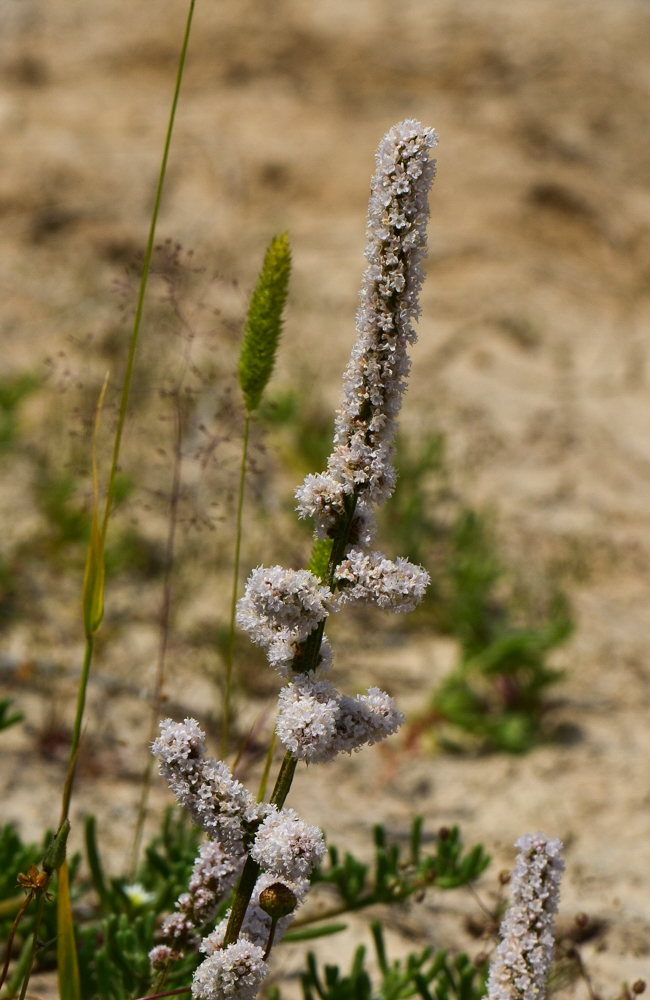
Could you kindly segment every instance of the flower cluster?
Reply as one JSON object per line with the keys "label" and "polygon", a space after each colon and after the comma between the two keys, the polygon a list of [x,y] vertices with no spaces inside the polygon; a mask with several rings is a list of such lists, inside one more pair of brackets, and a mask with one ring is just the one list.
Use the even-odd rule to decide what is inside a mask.
{"label": "flower cluster", "polygon": [[306,570],[294,571],[275,566],[270,568],[259,567],[252,572],[248,580],[244,597],[238,602],[236,620],[239,627],[248,632],[255,644],[265,648],[269,662],[284,675],[289,669],[297,647],[327,616],[334,606],[331,592],[312,574]]}
{"label": "flower cluster", "polygon": [[516,841],[519,852],[512,878],[512,900],[500,927],[501,941],[490,969],[488,984],[488,1000],[543,1000],[546,994],[546,982],[553,955],[554,943],[554,917],[558,907],[560,883],[564,865],[559,853],[562,845],[558,839],[550,839],[543,834],[529,834]]}
{"label": "flower cluster", "polygon": [[[325,844],[320,830],[303,822],[294,810],[255,804],[247,790],[234,778],[223,762],[206,757],[203,732],[193,718],[177,724],[168,719],[160,724],[161,734],[151,748],[160,761],[160,769],[180,802],[212,839],[200,846],[188,888],[177,900],[175,911],[164,920],[162,930],[165,941],[151,949],[150,958],[153,969],[163,969],[197,947],[208,956],[195,973],[193,995],[209,1000],[230,997],[240,982],[241,995],[252,997],[267,969],[263,957],[273,923],[259,896],[271,887],[281,887],[291,901],[291,911],[303,901],[309,888],[308,877],[324,855]],[[239,941],[223,947],[229,913],[214,931],[201,941],[200,928],[212,919],[240,874],[248,852],[262,870],[247,909]],[[279,939],[294,917],[288,910],[277,922],[274,938]]]}
{"label": "flower cluster", "polygon": [[308,477],[296,493],[300,515],[313,517],[319,537],[325,537],[345,511],[345,498],[355,494],[362,509],[384,502],[393,490],[395,475],[392,463],[395,423],[410,366],[407,347],[416,340],[411,321],[419,316],[418,296],[423,279],[421,260],[426,251],[426,227],[428,216],[428,194],[436,169],[427,152],[437,142],[435,131],[409,119],[393,127],[382,141],[376,155],[377,169],[372,181],[368,215],[367,268],[363,276],[357,320],[357,339],[344,377],[342,405],[337,414],[333,452],[328,461],[327,472]]}
{"label": "flower cluster", "polygon": [[358,602],[366,604],[375,604],[381,608],[399,613],[411,612],[422,599],[430,580],[429,574],[422,568],[413,564],[407,559],[399,557],[394,561],[387,559],[382,552],[367,552],[355,547],[348,552],[344,561],[337,567],[334,576],[342,592],[338,603]]}
{"label": "flower cluster", "polygon": [[298,759],[311,763],[323,763],[331,760],[339,753],[357,751],[364,745],[372,745],[395,733],[404,722],[404,716],[398,712],[393,699],[376,687],[369,688],[367,695],[358,695],[354,698],[340,694],[330,682],[316,679],[312,673],[296,676],[294,680],[283,688],[279,697],[276,730],[283,745]]}
{"label": "flower cluster", "polygon": [[167,780],[179,803],[188,809],[195,823],[205,831],[211,839],[221,845],[229,857],[238,857],[244,854],[248,825],[259,819],[260,809],[247,789],[234,778],[225,764],[205,755],[204,736],[195,720],[186,719],[183,724],[175,724],[169,719],[160,724],[161,734],[153,744],[152,753],[160,759],[160,772]]}

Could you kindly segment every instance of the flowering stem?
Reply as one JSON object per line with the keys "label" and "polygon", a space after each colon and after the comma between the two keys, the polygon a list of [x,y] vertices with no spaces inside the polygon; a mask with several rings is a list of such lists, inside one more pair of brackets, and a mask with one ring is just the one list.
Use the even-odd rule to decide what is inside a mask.
{"label": "flowering stem", "polygon": [[273,944],[275,933],[277,925],[277,917],[273,917],[272,920],[267,944],[265,952],[263,956],[263,961],[266,961],[268,958]]}
{"label": "flowering stem", "polygon": [[242,455],[239,482],[236,524],[235,551],[230,615],[226,667],[226,683],[224,699],[224,709],[221,740],[221,758],[225,759],[227,751],[227,742],[230,717],[230,707],[234,653],[235,629],[235,622],[239,573],[243,510],[248,444],[250,425],[250,414],[247,410],[245,421],[242,448]]}
{"label": "flowering stem", "polygon": [[[245,863],[236,891],[224,939],[224,946],[235,943],[239,936],[248,905],[261,870],[259,864],[249,855]],[[283,760],[270,801],[280,809],[283,805],[290,790],[297,764],[297,759],[292,756],[291,752],[287,751]]]}
{"label": "flowering stem", "polygon": [[238,884],[224,939],[224,947],[235,943],[238,939],[249,902],[261,870],[259,864],[249,855],[245,863],[243,871]]}

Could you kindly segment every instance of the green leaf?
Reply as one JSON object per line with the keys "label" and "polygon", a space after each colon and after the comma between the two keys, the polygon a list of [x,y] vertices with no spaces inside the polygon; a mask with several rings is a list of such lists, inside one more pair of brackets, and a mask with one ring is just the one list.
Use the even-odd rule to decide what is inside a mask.
{"label": "green leaf", "polygon": [[64,861],[58,872],[57,917],[57,959],[59,990],[60,1000],[81,1000],[81,991],[70,896],[67,862]]}
{"label": "green leaf", "polygon": [[273,238],[266,253],[262,269],[251,300],[243,338],[238,370],[240,384],[248,413],[252,413],[259,407],[262,395],[273,371],[277,348],[282,329],[282,314],[286,302],[291,263],[290,251],[287,234]]}
{"label": "green leaf", "polygon": [[282,943],[288,943],[314,939],[339,933],[347,929],[348,925],[344,923],[334,923],[321,926],[323,927],[308,928],[285,934],[282,939]]}
{"label": "green leaf", "polygon": [[93,485],[94,489],[93,510],[90,539],[85,569],[82,602],[84,626],[86,637],[89,638],[100,629],[103,617],[105,569],[104,547],[105,539],[99,524],[99,494],[96,449],[97,436],[104,397],[108,382],[108,373],[98,399],[93,432],[92,457]]}

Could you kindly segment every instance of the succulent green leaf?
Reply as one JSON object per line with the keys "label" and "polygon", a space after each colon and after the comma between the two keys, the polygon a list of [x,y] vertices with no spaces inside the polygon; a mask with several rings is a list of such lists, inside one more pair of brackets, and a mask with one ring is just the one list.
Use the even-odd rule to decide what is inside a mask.
{"label": "succulent green leaf", "polygon": [[283,323],[282,315],[286,301],[291,264],[291,257],[287,234],[273,238],[266,253],[262,269],[252,296],[244,332],[238,370],[239,379],[247,411],[252,414],[259,407],[263,393],[272,373]]}

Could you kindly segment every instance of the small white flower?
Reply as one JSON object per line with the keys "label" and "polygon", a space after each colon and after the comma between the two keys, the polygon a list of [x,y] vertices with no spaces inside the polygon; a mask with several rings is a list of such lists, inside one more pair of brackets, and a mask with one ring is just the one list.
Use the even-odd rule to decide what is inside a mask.
{"label": "small white flower", "polygon": [[348,552],[347,558],[337,567],[335,578],[341,585],[340,603],[358,602],[366,604],[375,604],[381,608],[400,613],[412,611],[422,599],[430,580],[429,575],[423,568],[410,563],[408,559],[399,557],[394,561],[389,560],[380,552],[365,552],[357,547]]}
{"label": "small white flower", "polygon": [[364,745],[374,745],[397,732],[405,720],[403,714],[398,712],[394,700],[386,693],[375,687],[370,687],[366,695],[358,695],[354,698],[343,696],[340,700],[340,708],[335,746],[337,752],[348,752],[357,751]]}
{"label": "small white flower", "polygon": [[326,849],[322,833],[319,828],[305,823],[293,809],[274,810],[265,819],[257,831],[251,854],[264,871],[278,877],[294,880],[308,876],[320,861]]}
{"label": "small white flower", "polygon": [[487,997],[491,1000],[543,1000],[546,994],[546,983],[554,952],[554,919],[559,900],[559,890],[564,864],[560,856],[561,842],[539,833],[525,835],[516,842],[519,852],[512,878],[512,900],[500,927],[501,941],[490,969]]}
{"label": "small white flower", "polygon": [[208,956],[195,972],[192,984],[192,995],[200,1000],[251,1000],[255,997],[262,982],[268,973],[268,966],[264,960],[264,949],[241,937],[237,942]]}
{"label": "small white flower", "polygon": [[165,944],[153,947],[150,951],[148,956],[150,960],[153,971],[159,971],[163,969],[169,964],[176,961],[182,957],[180,953],[175,951]]}
{"label": "small white flower", "polygon": [[148,891],[139,883],[132,884],[123,886],[122,889],[132,905],[138,908],[144,906],[153,901],[155,894]]}
{"label": "small white flower", "polygon": [[279,566],[269,568],[259,567],[252,572],[247,582],[244,596],[238,602],[236,620],[239,627],[248,632],[253,643],[266,649],[270,663],[284,674],[290,666],[297,646],[325,619],[334,606],[331,593],[313,574],[306,570],[286,570]]}
{"label": "small white flower", "polygon": [[311,763],[324,762],[332,759],[336,754],[334,747],[339,710],[338,693],[332,684],[327,681],[315,681],[311,675],[296,675],[295,680],[282,689],[279,696],[276,731],[282,743],[296,758]]}
{"label": "small white flower", "polygon": [[177,765],[188,761],[202,758],[206,752],[204,743],[205,735],[195,720],[187,717],[183,723],[176,723],[169,718],[158,724],[161,731],[160,735],[152,745],[152,753],[161,760],[162,764],[170,765]]}

